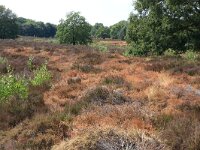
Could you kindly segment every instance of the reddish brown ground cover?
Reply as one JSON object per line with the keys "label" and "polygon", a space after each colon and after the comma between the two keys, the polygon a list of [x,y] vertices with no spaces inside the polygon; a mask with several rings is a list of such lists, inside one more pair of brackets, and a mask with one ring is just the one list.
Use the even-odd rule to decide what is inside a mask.
{"label": "reddish brown ground cover", "polygon": [[[7,58],[15,73],[26,73],[27,60],[30,56],[34,56],[34,63],[36,66],[42,64],[46,59],[48,62],[48,67],[53,75],[50,88],[44,87],[40,87],[31,89],[28,101],[23,103],[19,102],[19,105],[28,105],[27,109],[21,111],[19,106],[20,119],[15,119],[19,114],[13,111],[14,107],[9,104],[1,108],[0,113],[0,148],[11,149],[24,149],[28,148],[33,149],[50,149],[53,145],[58,144],[65,139],[67,141],[57,146],[57,149],[84,149],[89,149],[87,143],[93,149],[94,144],[91,144],[91,139],[87,138],[87,134],[92,131],[106,131],[110,130],[121,131],[124,133],[138,132],[150,137],[156,137],[156,141],[160,141],[159,149],[192,149],[199,148],[200,139],[200,133],[198,129],[200,106],[200,69],[198,66],[200,62],[191,63],[186,61],[179,57],[163,57],[151,58],[125,57],[117,52],[113,53],[108,52],[102,53],[95,51],[90,47],[86,46],[73,46],[57,45],[48,43],[15,41],[0,41],[0,56]],[[111,41],[104,41],[104,43],[113,45],[127,45],[123,42]],[[68,82],[77,78],[80,80],[74,83]],[[153,143],[151,149],[156,149]],[[99,132],[93,137],[100,136]],[[16,98],[13,103],[18,103]],[[103,134],[102,137],[106,136],[108,134]],[[180,130],[175,133],[178,128]]]}

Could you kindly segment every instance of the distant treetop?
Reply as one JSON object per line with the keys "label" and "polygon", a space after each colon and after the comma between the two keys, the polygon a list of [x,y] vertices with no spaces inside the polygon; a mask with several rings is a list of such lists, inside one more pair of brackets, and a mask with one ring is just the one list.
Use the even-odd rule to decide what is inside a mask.
{"label": "distant treetop", "polygon": [[71,13],[67,15],[66,20],[62,20],[58,26],[57,29],[56,37],[59,39],[60,43],[73,44],[73,45],[78,44],[87,44],[91,42],[92,40],[90,35],[91,29],[91,25],[87,22],[83,16],[81,16],[79,12],[71,12]]}
{"label": "distant treetop", "polygon": [[8,38],[12,39],[16,38],[18,33],[18,26],[16,22],[17,20],[17,16],[9,9],[5,8],[5,6],[0,5],[0,39],[10,39]]}

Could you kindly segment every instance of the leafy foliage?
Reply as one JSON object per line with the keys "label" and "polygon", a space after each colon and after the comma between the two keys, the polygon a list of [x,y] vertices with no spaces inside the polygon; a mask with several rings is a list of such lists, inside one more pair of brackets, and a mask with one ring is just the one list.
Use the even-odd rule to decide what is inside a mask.
{"label": "leafy foliage", "polygon": [[93,43],[92,42],[91,47],[96,49],[100,51],[101,52],[107,52],[108,51],[108,47],[105,45],[97,43]]}
{"label": "leafy foliage", "polygon": [[19,35],[25,36],[29,36],[44,37],[54,37],[56,33],[56,25],[50,24],[52,23],[48,23],[44,24],[43,22],[37,22],[33,20],[27,19],[20,17],[17,19],[17,23],[19,26]]}
{"label": "leafy foliage", "polygon": [[79,12],[70,12],[72,13],[68,14],[66,20],[62,20],[58,26],[57,29],[56,37],[59,39],[60,43],[73,44],[73,45],[80,44],[87,44],[91,42],[90,32],[91,30],[91,25],[87,22],[83,16],[81,16]]}
{"label": "leafy foliage", "polygon": [[111,29],[110,34],[112,39],[117,39],[124,40],[126,36],[127,22],[128,21],[121,21],[117,23],[110,27],[110,31]]}
{"label": "leafy foliage", "polygon": [[105,26],[101,23],[96,23],[92,28],[91,32],[91,36],[95,38],[101,38],[105,39],[106,38],[110,38],[110,28]]}
{"label": "leafy foliage", "polygon": [[185,52],[183,56],[184,58],[190,61],[195,61],[199,58],[199,54],[198,53],[191,50],[189,50]]}
{"label": "leafy foliage", "polygon": [[0,5],[0,39],[13,39],[17,37],[18,31],[18,26],[16,22],[17,18],[15,14],[9,9],[6,9],[4,6]]}
{"label": "leafy foliage", "polygon": [[200,20],[200,3],[198,0],[190,1],[189,0],[183,1],[161,0],[153,1],[149,2],[148,0],[137,0],[135,3],[135,8],[138,13],[130,15],[127,36],[127,41],[138,48],[142,51],[148,51],[154,54],[162,54],[167,49],[171,48],[179,52],[187,51],[187,49],[191,49],[198,50],[200,47],[200,41],[199,43],[200,35],[200,29],[198,23]]}
{"label": "leafy foliage", "polygon": [[0,77],[0,102],[4,102],[8,100],[11,96],[18,96],[23,99],[27,98],[28,94],[28,86],[27,81],[23,78],[22,78],[15,76],[11,73],[7,74],[9,75],[4,75]]}
{"label": "leafy foliage", "polygon": [[170,48],[168,49],[164,52],[165,57],[166,56],[175,56],[176,55],[176,51]]}
{"label": "leafy foliage", "polygon": [[27,65],[30,70],[32,70],[34,66],[33,63],[34,57],[32,56],[30,56],[27,62]]}
{"label": "leafy foliage", "polygon": [[18,75],[14,75],[13,71],[10,65],[8,65],[8,60],[5,58],[4,57],[0,57],[0,64],[4,63],[8,66],[6,66],[7,70],[8,73],[4,74],[0,76],[0,103],[4,103],[10,99],[12,97],[18,97],[21,99],[25,99],[28,97],[29,91],[29,87],[31,83],[34,86],[39,86],[43,84],[44,84],[51,79],[51,75],[50,71],[48,71],[46,64],[43,64],[41,67],[34,70],[33,69],[33,65],[32,63],[33,57],[30,57],[27,63],[28,66],[31,72],[33,70],[33,74],[33,78],[28,79],[23,76],[22,77]]}
{"label": "leafy foliage", "polygon": [[46,65],[44,64],[39,68],[37,68],[34,72],[34,77],[31,81],[32,85],[35,86],[39,86],[47,82],[51,79],[51,74],[48,70]]}
{"label": "leafy foliage", "polygon": [[128,46],[125,52],[124,53],[125,56],[146,56],[147,55],[149,51],[145,50],[141,50],[140,48],[135,45],[136,46]]}
{"label": "leafy foliage", "polygon": [[6,64],[8,61],[5,57],[1,57],[0,55],[0,64]]}

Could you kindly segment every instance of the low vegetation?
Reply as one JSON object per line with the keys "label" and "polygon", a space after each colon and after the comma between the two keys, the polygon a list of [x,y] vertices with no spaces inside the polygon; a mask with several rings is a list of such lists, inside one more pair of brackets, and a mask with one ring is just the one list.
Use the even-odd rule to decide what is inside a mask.
{"label": "low vegetation", "polygon": [[26,99],[28,95],[28,85],[27,81],[23,78],[15,76],[11,73],[7,74],[9,75],[4,75],[0,77],[0,99],[1,103],[3,103],[7,101],[10,97],[15,96],[19,96],[19,98],[24,99]]}
{"label": "low vegetation", "polygon": [[[5,50],[1,52],[1,66],[0,95],[1,99],[0,110],[0,126],[1,130],[0,135],[0,142],[1,148],[8,149],[9,146],[21,149],[64,149],[109,149],[113,147],[120,149],[184,149],[198,149],[198,128],[199,98],[199,91],[200,83],[198,82],[199,60],[196,52],[187,52],[184,54],[177,54],[172,50],[169,49],[163,56],[157,57],[140,58],[136,57],[126,57],[119,53],[110,51],[110,46],[117,41],[102,41],[98,44],[104,43],[108,49],[107,53],[103,53],[99,50],[90,46],[73,46],[59,45],[38,41],[32,45],[31,41],[20,41],[20,42],[4,40],[1,44],[0,48]],[[126,49],[126,45],[122,46],[120,41],[118,48]],[[36,50],[34,46],[37,46],[40,50]],[[51,51],[45,50],[50,47]],[[27,45],[29,49],[25,50]],[[92,129],[93,133],[89,133]]]}
{"label": "low vegetation", "polygon": [[[49,23],[37,22],[33,20],[18,17],[10,10],[0,5],[0,43],[0,149],[5,150],[25,149],[30,150],[110,150],[200,150],[200,144],[200,55],[199,51],[200,47],[200,30],[199,25],[200,19],[199,14],[200,0],[189,1],[159,0],[155,1],[137,0],[134,3],[135,12],[131,13],[128,21],[121,21],[109,27],[105,26],[101,23],[97,23],[93,26],[88,23],[85,17],[78,12],[71,12],[67,15],[65,20],[61,20],[58,26]],[[33,36],[39,37],[23,37],[18,35]]]}
{"label": "low vegetation", "polygon": [[[35,86],[39,86],[44,84],[49,81],[50,81],[51,77],[51,73],[48,70],[46,64],[42,64],[42,66],[41,67],[36,69],[37,70],[33,70],[33,78],[28,78],[22,75],[16,75],[14,74],[12,69],[11,66],[7,66],[8,70],[7,68],[8,73],[0,75],[0,99],[1,103],[4,103],[12,97],[18,96],[20,99],[27,99],[29,92],[29,88],[31,85]],[[29,58],[28,63],[28,69],[29,67],[32,71],[32,58]],[[1,64],[4,64],[8,62],[9,61],[5,58],[1,57]]]}
{"label": "low vegetation", "polygon": [[33,72],[34,76],[32,80],[31,78],[31,84],[34,86],[41,86],[43,84],[47,83],[51,78],[51,74],[48,70],[46,65],[44,63],[39,69],[38,67],[35,71],[34,69],[34,74]]}

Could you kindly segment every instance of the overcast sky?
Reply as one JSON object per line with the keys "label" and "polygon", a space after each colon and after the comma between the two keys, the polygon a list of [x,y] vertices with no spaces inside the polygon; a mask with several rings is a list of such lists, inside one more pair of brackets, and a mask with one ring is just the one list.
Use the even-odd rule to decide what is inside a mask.
{"label": "overcast sky", "polygon": [[18,17],[23,17],[31,19],[38,21],[48,22],[56,24],[58,24],[60,19],[65,17],[67,13],[67,12],[74,11],[80,11],[82,15],[86,18],[89,23],[94,24],[97,22],[103,23],[105,25],[109,26],[122,20],[127,20],[130,13],[133,9],[133,0],[0,0],[0,5],[4,5],[7,7],[5,8],[10,8],[13,12],[17,14]]}

